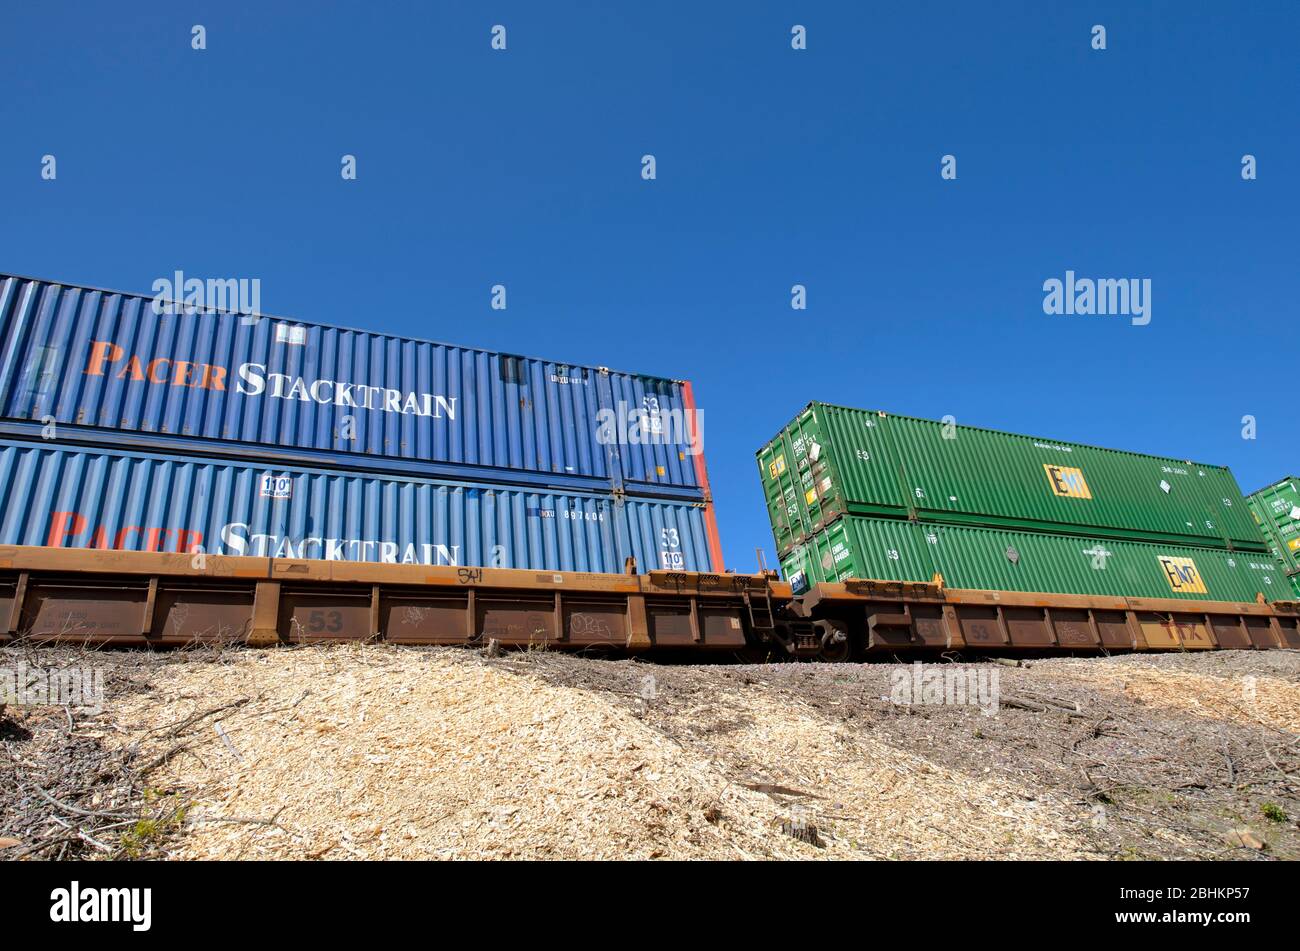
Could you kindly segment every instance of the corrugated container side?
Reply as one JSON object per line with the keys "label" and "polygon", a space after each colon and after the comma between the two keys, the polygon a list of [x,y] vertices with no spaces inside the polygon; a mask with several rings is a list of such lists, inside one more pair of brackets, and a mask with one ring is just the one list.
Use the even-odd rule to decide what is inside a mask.
{"label": "corrugated container side", "polygon": [[1147,540],[1259,550],[1263,545],[1230,470],[1164,458],[880,413],[812,403],[757,455],[779,553],[821,530],[843,513],[919,517],[952,523]]}
{"label": "corrugated container side", "polygon": [[948,587],[1032,592],[1250,602],[1261,592],[1269,601],[1291,597],[1282,571],[1263,553],[1243,553],[1223,550],[917,522],[848,515],[840,519],[782,559],[783,572],[796,588],[821,581],[840,581],[850,578],[926,582],[939,573]]}
{"label": "corrugated container side", "polygon": [[306,468],[262,467],[241,463],[0,441],[0,543],[186,552],[294,558],[520,568],[556,571],[622,572],[626,556],[635,556],[639,569],[712,570],[705,504],[636,499],[618,496],[395,478]]}
{"label": "corrugated container side", "polygon": [[38,420],[48,416],[63,425],[85,427],[83,438],[111,441],[116,431],[150,437],[149,448],[189,452],[169,439],[185,437],[212,443],[203,450],[220,456],[223,444],[301,449],[303,465],[352,465],[356,459],[420,461],[434,477],[536,484],[539,478],[587,480],[580,488],[673,489],[686,499],[703,497],[688,441],[677,441],[685,416],[683,385],[676,381],[278,318],[247,319],[231,314],[159,315],[149,297],[0,276],[0,411],[10,420]]}
{"label": "corrugated container side", "polygon": [[1067,526],[1099,527],[1147,537],[1188,538],[1223,546],[1227,540],[1259,545],[1239,488],[1224,486],[1225,470],[1156,457],[954,425],[948,430],[954,438],[945,438],[942,423],[891,416],[883,424],[893,438],[913,506],[928,517],[997,517],[1013,527],[1032,526],[1055,532]]}

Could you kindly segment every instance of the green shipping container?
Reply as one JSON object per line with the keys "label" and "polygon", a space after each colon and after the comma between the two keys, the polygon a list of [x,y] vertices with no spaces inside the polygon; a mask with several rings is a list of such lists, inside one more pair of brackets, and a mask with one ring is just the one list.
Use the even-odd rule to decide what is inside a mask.
{"label": "green shipping container", "polygon": [[1300,597],[1300,479],[1292,476],[1247,496],[1247,501],[1271,552],[1290,578],[1297,597]]}
{"label": "green shipping container", "polygon": [[779,556],[846,514],[919,518],[947,523],[1262,551],[1266,548],[1234,477],[1228,469],[1153,456],[813,402],[757,455]]}
{"label": "green shipping container", "polygon": [[1033,592],[1195,600],[1254,602],[1258,592],[1271,601],[1293,597],[1282,571],[1267,554],[941,524],[848,515],[837,521],[781,559],[783,572],[798,594],[816,582],[842,581],[848,578],[927,582],[939,575],[947,587]]}

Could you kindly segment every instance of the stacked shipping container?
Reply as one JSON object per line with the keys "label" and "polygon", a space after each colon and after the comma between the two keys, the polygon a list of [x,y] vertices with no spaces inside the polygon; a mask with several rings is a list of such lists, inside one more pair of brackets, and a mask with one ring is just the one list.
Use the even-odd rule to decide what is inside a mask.
{"label": "stacked shipping container", "polygon": [[704,504],[565,490],[551,490],[376,475],[342,470],[275,467],[223,460],[0,440],[0,544],[82,547],[398,563],[502,567],[591,572],[619,572],[628,554],[640,565],[656,565],[666,558],[681,564],[700,565],[709,563]]}
{"label": "stacked shipping container", "polygon": [[929,581],[939,574],[949,587],[1156,598],[1171,597],[1206,600],[1254,601],[1258,592],[1270,599],[1291,597],[1284,574],[1267,554],[994,528],[986,528],[850,515],[839,519],[782,559],[783,568],[797,593],[813,582],[861,578],[900,581]]}
{"label": "stacked shipping container", "polygon": [[[628,555],[646,568],[721,569],[721,558],[689,383],[297,321],[181,308],[172,313],[151,297],[0,275],[0,456],[30,480],[6,485],[10,503],[31,511],[10,512],[4,537],[81,544],[123,540],[122,548],[153,544],[126,528],[147,522],[141,506],[164,504],[148,496],[163,485],[211,485],[211,493],[170,528],[199,532],[213,545],[221,524],[257,523],[272,537],[320,537],[322,531],[379,544],[354,548],[361,560],[388,560],[389,545],[432,545],[444,563],[565,570],[621,570]],[[86,543],[80,533],[56,531],[57,512],[75,512],[105,530]],[[114,512],[86,512],[96,486],[125,496],[101,501]],[[59,452],[22,446],[52,436]],[[316,557],[338,557],[338,547],[324,546]],[[349,528],[324,528],[346,517]]]}
{"label": "stacked shipping container", "polygon": [[1247,496],[1247,501],[1272,555],[1290,581],[1297,597],[1300,598],[1300,478],[1288,477]]}
{"label": "stacked shipping container", "polygon": [[1234,478],[1225,468],[932,421],[813,403],[758,454],[769,509],[781,555],[843,514],[902,516],[958,524],[1007,527],[1229,548],[1260,549],[1260,536]]}
{"label": "stacked shipping container", "polygon": [[812,402],[756,455],[783,570],[796,587],[851,577],[928,581],[938,574],[950,586],[1032,591],[1233,600],[1285,597],[1286,579],[1263,554],[1265,546],[1229,469],[1163,458]]}

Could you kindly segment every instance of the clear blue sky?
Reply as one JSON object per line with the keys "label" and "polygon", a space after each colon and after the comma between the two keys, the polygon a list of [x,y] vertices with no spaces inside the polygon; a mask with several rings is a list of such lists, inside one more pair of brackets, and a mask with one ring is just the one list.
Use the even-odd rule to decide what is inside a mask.
{"label": "clear blue sky", "polygon": [[[705,444],[728,565],[752,570],[757,546],[775,563],[753,453],[811,398],[1230,465],[1246,491],[1299,469],[1300,88],[1298,3],[655,3],[68,3],[8,4],[0,29],[0,270],[142,292],[178,267],[191,275],[260,278],[265,312],[694,380],[705,414]],[[1044,315],[1042,283],[1070,269],[1082,276],[1151,278],[1153,321]],[[489,287],[507,285],[509,310],[489,309]],[[808,286],[808,310],[790,309],[791,284]],[[358,156],[358,181],[340,179],[342,154]],[[1242,154],[1258,156],[1258,181],[1241,180]],[[940,180],[940,157],[957,156],[957,181]],[[508,51],[491,51],[489,30],[507,26]],[[40,180],[41,155],[57,157],[57,181]],[[642,154],[657,156],[658,180],[640,179]],[[794,23],[808,27],[808,50],[789,48]],[[190,27],[207,27],[207,51],[190,50]],[[1090,28],[1107,26],[1107,51],[1090,49]],[[1258,439],[1241,439],[1242,415],[1258,418]]]}

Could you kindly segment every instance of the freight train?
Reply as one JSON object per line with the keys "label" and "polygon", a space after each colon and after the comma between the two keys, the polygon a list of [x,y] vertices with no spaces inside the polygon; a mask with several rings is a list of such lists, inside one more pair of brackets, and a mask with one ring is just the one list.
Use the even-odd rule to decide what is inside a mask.
{"label": "freight train", "polygon": [[1259,512],[1281,513],[1286,498],[1246,502],[1228,469],[813,402],[757,454],[784,576],[725,572],[689,382],[171,302],[142,296],[0,274],[0,609],[8,637],[159,644],[232,639],[253,643],[358,637],[409,643],[500,643],[739,651],[842,660],[868,650],[1143,649],[1300,646],[1298,614],[1280,521],[1266,540]]}

